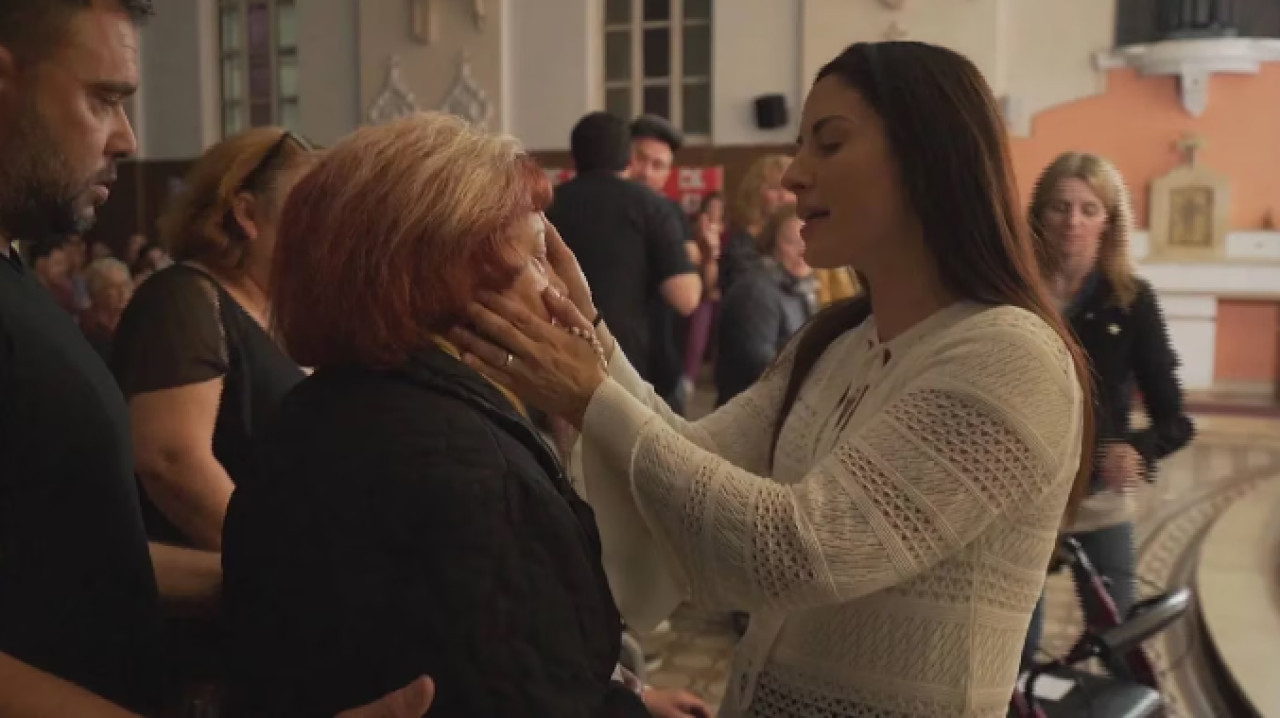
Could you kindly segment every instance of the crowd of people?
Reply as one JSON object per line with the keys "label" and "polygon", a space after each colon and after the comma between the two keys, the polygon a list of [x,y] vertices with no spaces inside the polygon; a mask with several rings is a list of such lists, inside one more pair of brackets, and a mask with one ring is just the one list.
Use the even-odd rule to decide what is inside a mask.
{"label": "crowd of people", "polygon": [[52,295],[63,310],[73,317],[92,346],[104,360],[109,360],[115,330],[135,288],[154,272],[173,263],[162,245],[147,243],[143,235],[134,235],[118,256],[109,244],[99,241],[87,244],[78,234],[67,237],[53,236],[27,242],[18,248],[32,268],[35,277]]}
{"label": "crowd of people", "polygon": [[[1003,126],[989,88],[971,62],[951,50],[909,41],[852,45],[821,70],[805,103],[795,156],[760,156],[730,200],[713,194],[691,216],[662,193],[684,139],[665,119],[590,113],[569,134],[576,176],[557,188],[517,142],[431,112],[359,129],[324,151],[283,128],[257,127],[218,143],[194,162],[152,245],[135,236],[118,248],[83,243],[122,160],[137,148],[122,102],[138,88],[137,24],[153,11],[147,0],[0,0],[0,715],[190,715],[193,709],[248,716],[709,716],[699,696],[647,686],[620,662],[623,627],[650,629],[684,600],[747,616],[720,715],[784,718],[820,715],[1003,716],[1019,669],[1035,659],[1044,573],[1060,534],[1077,535],[1106,576],[1121,611],[1133,606],[1133,486],[1191,438],[1165,325],[1151,287],[1133,274],[1126,245],[1132,214],[1120,173],[1101,156],[1067,152],[1042,174],[1026,215],[1019,209]],[[696,422],[682,416],[708,362],[713,366],[717,410]],[[1128,410],[1136,387],[1152,421],[1132,430]]]}

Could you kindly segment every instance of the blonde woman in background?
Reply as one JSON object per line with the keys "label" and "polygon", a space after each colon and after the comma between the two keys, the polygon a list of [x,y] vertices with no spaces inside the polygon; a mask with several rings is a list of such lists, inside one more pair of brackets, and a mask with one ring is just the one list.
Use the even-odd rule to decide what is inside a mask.
{"label": "blonde woman in background", "polygon": [[795,196],[782,186],[782,177],[792,159],[782,154],[765,154],[754,161],[741,181],[729,209],[729,227],[722,249],[720,273],[720,287],[722,295],[727,292],[734,282],[759,261],[760,255],[757,246],[757,239],[767,219],[782,205],[795,202]]}
{"label": "blonde woman in background", "polygon": [[717,407],[721,406],[756,383],[792,336],[817,312],[818,304],[814,271],[805,260],[805,244],[800,232],[804,222],[797,216],[795,204],[785,204],[775,212],[760,231],[759,248],[762,257],[723,298],[716,364]]}
{"label": "blonde woman in background", "polygon": [[[754,161],[740,184],[731,208],[730,225],[723,248],[720,272],[720,287],[722,295],[761,258],[758,239],[767,219],[782,206],[795,203],[795,196],[782,185],[782,177],[792,160],[784,154],[766,154]],[[853,297],[857,293],[858,283],[852,272],[848,268],[815,269],[819,307],[825,307],[837,301]]]}
{"label": "blonde woman in background", "polygon": [[[1195,432],[1183,409],[1183,396],[1175,371],[1178,364],[1156,296],[1149,284],[1134,274],[1128,243],[1133,213],[1122,177],[1110,161],[1092,154],[1069,152],[1058,157],[1038,179],[1028,214],[1034,242],[1045,279],[1093,368],[1096,392],[1095,455],[1088,496],[1081,504],[1070,529],[1100,573],[1110,581],[1109,592],[1123,618],[1135,602],[1134,489],[1142,480],[1153,480],[1156,461],[1185,446]],[[1042,628],[1042,606],[1036,606],[1024,650],[1024,667],[1034,660]],[[1150,421],[1147,427],[1136,431],[1129,424],[1134,388],[1140,392]],[[1100,609],[1086,591],[1081,593],[1087,619]]]}

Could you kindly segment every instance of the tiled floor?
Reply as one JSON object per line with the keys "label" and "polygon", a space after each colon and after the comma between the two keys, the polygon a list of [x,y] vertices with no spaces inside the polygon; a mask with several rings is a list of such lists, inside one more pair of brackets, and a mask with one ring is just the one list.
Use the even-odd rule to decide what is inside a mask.
{"label": "tiled floor", "polygon": [[1261,482],[1237,500],[1219,516],[1202,542],[1195,582],[1203,625],[1224,667],[1251,707],[1263,716],[1280,716],[1280,692],[1275,689],[1275,675],[1280,663],[1280,604],[1276,600],[1277,578],[1280,574],[1277,552],[1280,547],[1280,474]]}
{"label": "tiled floor", "polygon": [[[1139,576],[1158,587],[1190,584],[1199,542],[1215,517],[1238,496],[1262,478],[1280,474],[1280,420],[1210,416],[1197,419],[1198,436],[1188,448],[1163,462],[1157,483],[1141,491],[1138,531]],[[662,664],[649,676],[654,685],[688,689],[717,705],[722,698],[734,637],[727,617],[683,608],[673,619],[671,633],[653,640],[664,645]],[[1203,658],[1204,648],[1195,616],[1189,616],[1149,645],[1174,717],[1199,718],[1230,715],[1219,699]],[[1042,648],[1053,655],[1064,651],[1080,631],[1080,617],[1071,583],[1065,576],[1054,576],[1046,587],[1046,629]]]}

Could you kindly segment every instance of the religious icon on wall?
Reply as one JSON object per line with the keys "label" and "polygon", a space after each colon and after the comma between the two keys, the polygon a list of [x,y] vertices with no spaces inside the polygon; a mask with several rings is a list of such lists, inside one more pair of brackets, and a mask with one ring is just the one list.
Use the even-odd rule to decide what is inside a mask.
{"label": "religious icon on wall", "polygon": [[1229,181],[1200,164],[1198,155],[1204,144],[1203,138],[1188,134],[1177,143],[1176,148],[1185,155],[1183,164],[1152,182],[1150,210],[1150,250],[1147,261],[1196,262],[1221,260],[1225,255],[1225,241],[1228,228],[1230,200]]}
{"label": "religious icon on wall", "polygon": [[1213,245],[1213,189],[1206,186],[1190,186],[1171,189],[1170,194],[1170,214],[1169,245],[1173,247],[1192,249],[1211,249]]}

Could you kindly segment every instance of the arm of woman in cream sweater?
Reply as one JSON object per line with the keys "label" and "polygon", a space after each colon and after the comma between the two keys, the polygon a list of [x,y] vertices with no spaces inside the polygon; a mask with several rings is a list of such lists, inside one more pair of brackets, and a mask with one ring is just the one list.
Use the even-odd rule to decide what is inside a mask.
{"label": "arm of woman in cream sweater", "polygon": [[[805,608],[849,600],[908,580],[960,551],[1004,511],[1044,500],[1051,492],[1064,506],[1078,464],[1082,429],[1081,393],[1066,349],[1047,325],[1031,319],[1019,326],[991,322],[938,342],[911,373],[913,377],[880,412],[842,434],[832,451],[796,484],[783,485],[733,464],[675,429],[671,420],[660,420],[616,380],[605,381],[591,402],[584,423],[584,439],[613,470],[625,473],[642,518],[698,601],[747,610]],[[760,427],[748,425],[743,441],[761,441]]]}
{"label": "arm of woman in cream sweater", "polygon": [[661,419],[666,426],[697,446],[713,453],[736,466],[757,474],[768,475],[774,430],[792,367],[794,343],[789,345],[755,384],[716,411],[696,422],[690,422],[672,411],[666,403],[639,375],[619,349],[603,323],[597,331],[602,343],[611,352],[608,363],[610,380]]}
{"label": "arm of woman in cream sweater", "polygon": [[[594,433],[590,426],[575,446],[570,463],[575,486],[589,502],[597,515],[603,561],[618,608],[630,625],[645,631],[670,615],[689,595],[689,587],[658,543],[637,505],[628,462],[618,457],[628,450],[610,441],[599,441],[592,437],[610,429],[598,424]],[[792,365],[787,351],[754,386],[703,420],[692,423],[675,414],[637,374],[603,325],[600,330],[602,343],[611,348],[608,385],[636,411],[644,414],[690,449],[697,448],[717,457],[717,461],[759,475],[768,475],[774,427]]]}

